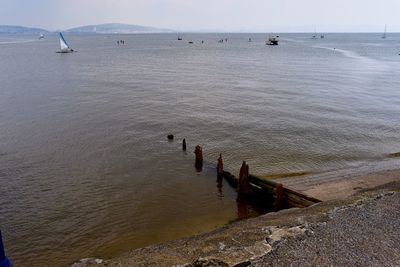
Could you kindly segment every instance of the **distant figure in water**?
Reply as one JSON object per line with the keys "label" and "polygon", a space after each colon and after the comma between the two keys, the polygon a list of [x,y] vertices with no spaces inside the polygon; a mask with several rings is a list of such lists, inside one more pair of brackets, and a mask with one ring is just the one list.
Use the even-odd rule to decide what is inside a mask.
{"label": "distant figure in water", "polygon": [[228,42],[228,40],[229,39],[225,38],[225,42]]}
{"label": "distant figure in water", "polygon": [[248,42],[252,42],[252,39],[250,38],[249,37]]}
{"label": "distant figure in water", "polygon": [[204,40],[202,40],[201,43],[204,44]]}
{"label": "distant figure in water", "polygon": [[120,45],[120,41],[117,41],[117,45]]}

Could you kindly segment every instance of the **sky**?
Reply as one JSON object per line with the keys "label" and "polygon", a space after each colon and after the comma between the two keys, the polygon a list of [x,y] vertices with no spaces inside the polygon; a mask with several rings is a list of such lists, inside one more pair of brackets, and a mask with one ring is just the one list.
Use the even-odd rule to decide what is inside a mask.
{"label": "sky", "polygon": [[242,32],[313,32],[315,27],[318,32],[382,32],[386,23],[389,32],[400,32],[400,0],[62,0],[0,0],[0,25],[17,25],[41,27],[50,30],[63,30],[77,26],[107,23],[122,23],[160,27],[183,31],[219,31]]}

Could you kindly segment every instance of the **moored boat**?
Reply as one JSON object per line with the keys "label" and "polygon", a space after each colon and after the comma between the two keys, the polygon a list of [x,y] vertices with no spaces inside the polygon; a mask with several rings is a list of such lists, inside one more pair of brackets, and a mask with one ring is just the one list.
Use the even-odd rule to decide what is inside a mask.
{"label": "moored boat", "polygon": [[273,36],[269,37],[267,43],[266,41],[266,45],[278,45],[279,41],[279,36]]}

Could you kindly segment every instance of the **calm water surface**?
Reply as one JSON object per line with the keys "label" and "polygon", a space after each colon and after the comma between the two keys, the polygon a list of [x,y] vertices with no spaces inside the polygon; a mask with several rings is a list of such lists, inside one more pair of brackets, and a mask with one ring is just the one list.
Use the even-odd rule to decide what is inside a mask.
{"label": "calm water surface", "polygon": [[[264,46],[266,35],[248,34],[186,35],[184,41],[178,42],[175,35],[67,35],[67,39],[78,53],[63,55],[54,53],[58,48],[57,35],[51,35],[40,41],[34,36],[1,35],[0,43],[0,222],[9,256],[17,266],[62,266],[87,256],[111,257],[130,249],[210,230],[242,217],[258,215],[249,206],[245,215],[236,202],[236,194],[229,186],[217,187],[214,167],[218,154],[223,153],[226,169],[237,174],[242,159],[249,162],[251,172],[257,174],[278,174],[296,172],[316,172],[353,167],[384,160],[388,153],[400,151],[400,34],[391,34],[387,40],[380,39],[380,34],[327,34],[322,40],[311,40],[309,34],[282,34],[280,46],[274,47]],[[206,162],[203,172],[197,173],[194,168],[192,151],[197,143],[202,145]],[[188,153],[182,153],[179,142],[184,137],[188,143]],[[177,139],[172,143],[166,140],[167,133],[173,133]],[[115,44],[120,38],[127,42],[123,47]],[[218,44],[217,39],[229,38],[228,43]],[[187,40],[195,40],[193,45],[188,45]],[[250,36],[254,42],[246,42]]]}

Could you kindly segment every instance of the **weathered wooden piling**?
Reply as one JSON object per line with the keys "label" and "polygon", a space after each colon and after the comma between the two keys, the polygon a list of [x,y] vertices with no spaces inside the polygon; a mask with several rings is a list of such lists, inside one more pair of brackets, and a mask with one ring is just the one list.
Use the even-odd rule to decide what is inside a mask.
{"label": "weathered wooden piling", "polygon": [[243,161],[240,171],[239,176],[239,178],[237,190],[240,196],[241,195],[245,195],[250,193],[249,175],[249,166],[245,163],[247,162]]}
{"label": "weathered wooden piling", "polygon": [[182,150],[185,151],[186,151],[186,147],[187,149],[186,145],[186,141],[187,140],[183,139],[182,144]]}
{"label": "weathered wooden piling", "polygon": [[[321,200],[308,196],[304,194],[282,186],[283,194],[282,192],[281,208],[285,208],[298,207],[300,208],[305,207],[321,202]],[[276,192],[279,184],[271,180],[262,179],[258,177],[253,175],[249,175],[249,180],[252,185],[262,188],[271,194],[275,197],[277,196]]]}
{"label": "weathered wooden piling", "polygon": [[[271,210],[280,210],[285,208],[298,207],[300,208],[309,206],[322,201],[320,200],[295,191],[288,188],[283,187],[283,185],[275,182],[271,180],[262,179],[256,176],[249,174],[248,176],[249,188],[249,192],[248,197],[255,202],[266,206],[271,207]],[[224,170],[223,175],[224,179],[234,188],[239,189],[239,179],[230,173]]]}
{"label": "weathered wooden piling", "polygon": [[217,176],[218,178],[222,178],[224,173],[223,166],[222,154],[220,154],[218,159],[217,162],[217,169],[216,167],[217,172]]}
{"label": "weathered wooden piling", "polygon": [[202,150],[201,146],[197,145],[195,148],[194,154],[195,152],[195,158],[196,162],[202,162],[203,160]]}
{"label": "weathered wooden piling", "polygon": [[203,159],[202,150],[201,146],[197,145],[195,148],[195,152],[194,150],[195,156],[195,166],[197,171],[201,171],[202,169],[203,163]]}
{"label": "weathered wooden piling", "polygon": [[223,165],[222,154],[220,154],[218,159],[217,161],[217,165],[216,169],[217,173],[217,179],[218,187],[222,187],[223,177],[224,176]]}

